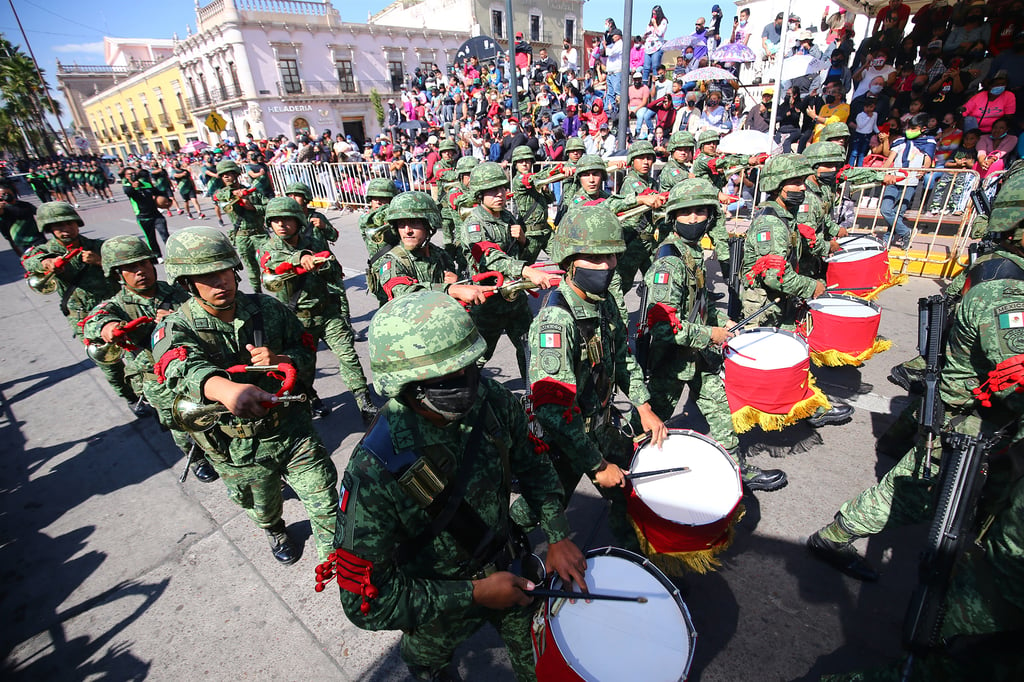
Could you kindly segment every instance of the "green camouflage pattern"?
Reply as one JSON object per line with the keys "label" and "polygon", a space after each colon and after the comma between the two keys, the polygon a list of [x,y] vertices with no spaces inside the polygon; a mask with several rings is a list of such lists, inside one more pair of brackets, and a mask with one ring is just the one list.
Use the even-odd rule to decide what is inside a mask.
{"label": "green camouflage pattern", "polygon": [[444,280],[446,273],[457,271],[457,266],[446,251],[431,244],[428,248],[421,248],[411,252],[406,249],[402,243],[393,248],[377,261],[377,278],[389,300],[416,291],[430,290],[445,293],[449,285]]}
{"label": "green camouflage pattern", "polygon": [[[230,416],[222,417],[220,424],[255,429],[258,435],[246,438],[229,435],[218,426],[207,432],[212,446],[206,454],[226,485],[232,500],[244,509],[258,527],[267,529],[281,521],[283,479],[302,501],[309,517],[318,554],[322,561],[333,549],[337,515],[337,471],[313,426],[308,406],[289,402],[273,407],[270,416],[258,420]],[[270,393],[280,389],[280,381],[260,372],[229,376],[224,370],[235,364],[251,365],[251,355],[245,345],[255,345],[254,328],[257,312],[262,319],[263,345],[275,354],[288,356],[301,376],[309,375],[314,364],[314,351],[303,341],[304,329],[290,309],[269,296],[238,294],[232,322],[225,322],[208,313],[194,297],[158,324],[154,333],[153,356],[159,360],[172,350],[184,349],[184,357],[167,361],[165,385],[173,395],[198,403],[207,403],[202,387],[208,378],[218,375],[238,383],[256,384]]]}
{"label": "green camouflage pattern", "polygon": [[550,244],[550,253],[552,260],[565,267],[573,256],[583,254],[591,255],[604,254],[620,254],[625,251],[626,245],[623,239],[623,230],[618,220],[610,210],[600,205],[581,207],[569,213],[560,225]]}
{"label": "green camouflage pattern", "polygon": [[826,269],[825,259],[831,254],[831,240],[838,236],[840,227],[833,218],[833,192],[815,176],[807,178],[804,203],[798,208],[797,223],[812,226],[815,231],[814,243],[801,235],[802,244],[799,271],[803,274],[817,278],[824,278]]}
{"label": "green camouflage pattern", "polygon": [[36,215],[36,224],[39,229],[45,233],[49,225],[69,221],[75,221],[79,227],[84,226],[84,222],[75,209],[71,204],[63,201],[50,201],[42,204],[38,209]]}
{"label": "green camouflage pattern", "polygon": [[455,169],[459,175],[470,173],[480,163],[474,156],[464,156],[459,158],[456,164]]}
{"label": "green camouflage pattern", "polygon": [[408,191],[400,194],[388,205],[386,215],[387,221],[393,224],[400,220],[407,219],[419,219],[426,222],[431,235],[437,232],[441,222],[440,210],[437,204],[429,194],[417,191]]}
{"label": "green camouflage pattern", "polygon": [[846,162],[846,151],[843,146],[834,142],[823,141],[811,144],[806,147],[803,154],[812,167],[823,164],[831,164],[841,168]]}
{"label": "green camouflage pattern", "polygon": [[264,213],[266,224],[269,228],[271,218],[282,217],[290,217],[296,219],[298,222],[300,230],[306,226],[307,217],[304,209],[293,198],[286,196],[271,198],[266,204]]}
{"label": "green camouflage pattern", "polygon": [[[516,678],[522,682],[536,680],[529,623],[533,608],[498,611],[485,609],[473,603],[473,584],[464,564],[470,557],[447,530],[432,538],[402,564],[395,560],[396,547],[429,530],[432,516],[413,503],[382,462],[360,443],[353,453],[341,482],[347,501],[339,511],[336,545],[372,564],[372,580],[378,596],[366,600],[368,607],[364,613],[362,596],[342,589],[339,596],[345,613],[354,625],[365,630],[403,630],[400,653],[415,678],[428,680],[451,665],[456,647],[488,621],[495,625],[507,645]],[[524,502],[539,520],[550,544],[566,539],[570,531],[561,506],[561,487],[548,459],[535,455],[527,435],[527,417],[518,399],[494,381],[485,378],[480,381],[477,403],[464,418],[452,426],[438,427],[418,416],[400,400],[389,400],[379,419],[386,420],[394,452],[415,452],[435,470],[466,471],[465,502],[499,535],[509,530],[509,482],[513,477],[518,481]],[[414,299],[429,300],[435,314],[447,318],[449,305],[460,306],[442,294],[422,292],[397,299],[380,311],[373,324],[392,306],[431,314]],[[485,433],[471,459],[463,463],[469,436],[478,423]],[[385,322],[396,329],[395,339],[402,340],[408,328],[408,316],[404,314]],[[430,328],[444,334],[448,324],[425,322]],[[373,362],[378,348],[371,348]]]}
{"label": "green camouflage pattern", "polygon": [[528,145],[519,145],[513,149],[512,153],[511,160],[514,163],[521,161],[525,161],[536,162],[536,157],[534,152]]}
{"label": "green camouflage pattern", "polygon": [[627,163],[632,163],[633,160],[639,157],[646,156],[654,156],[656,155],[654,147],[652,143],[646,140],[639,140],[632,143],[627,150]]}
{"label": "green camouflage pattern", "polygon": [[576,151],[586,153],[586,147],[584,142],[581,138],[574,136],[569,138],[566,142],[564,150],[566,154]]}
{"label": "green camouflage pattern", "polygon": [[451,297],[437,291],[421,291],[399,297],[383,306],[372,319],[369,332],[369,347],[372,369],[376,378],[377,388],[382,395],[393,398],[398,396],[407,385],[445,376],[477,362],[484,353],[485,344],[466,310]]}
{"label": "green camouflage pattern", "polygon": [[215,191],[214,200],[219,202],[232,221],[233,228],[229,235],[231,241],[245,268],[250,284],[255,292],[261,292],[260,270],[256,253],[262,241],[266,236],[264,210],[266,199],[258,190],[244,196],[245,205],[232,193],[242,187],[236,185],[235,187],[224,187]]}
{"label": "green camouflage pattern", "polygon": [[[647,272],[657,247],[655,236],[657,220],[652,220],[652,210],[621,221],[626,250],[619,258],[617,268],[621,281],[623,295],[632,288],[638,270],[642,274]],[[616,213],[638,205],[637,197],[646,190],[653,189],[653,181],[650,175],[642,176],[634,169],[630,168],[625,175],[618,193],[607,201],[614,202],[608,208]]]}
{"label": "green camouflage pattern", "polygon": [[132,235],[121,235],[105,240],[101,248],[101,256],[104,272],[107,277],[116,277],[115,268],[147,260],[156,261],[156,254],[152,252],[143,238]]}
{"label": "green camouflage pattern", "polygon": [[177,231],[167,240],[165,266],[168,277],[172,282],[181,277],[206,274],[220,271],[229,268],[237,268],[241,266],[241,262],[234,248],[226,236],[216,228],[203,226],[196,226]]}
{"label": "green camouflage pattern", "polygon": [[552,184],[537,187],[527,181],[523,174],[516,171],[512,179],[511,186],[519,222],[523,227],[527,236],[527,243],[521,248],[521,256],[525,262],[531,263],[537,260],[541,251],[546,249],[552,232],[548,219],[548,208],[555,200]]}
{"label": "green camouflage pattern", "polygon": [[324,214],[316,210],[307,208],[306,211],[306,222],[308,226],[307,230],[311,232],[315,230],[319,236],[332,244],[336,242],[340,236],[338,231]]}
{"label": "green camouflage pattern", "polygon": [[607,177],[607,161],[600,156],[595,154],[584,154],[576,163],[575,167],[576,171],[576,176],[587,172],[596,171],[603,173],[604,177]]}
{"label": "green camouflage pattern", "polygon": [[717,130],[709,128],[699,132],[696,138],[696,146],[701,147],[710,142],[720,142],[721,138],[721,133]]}
{"label": "green camouflage pattern", "polygon": [[671,157],[662,168],[659,178],[659,190],[663,192],[669,191],[679,183],[690,178],[690,169],[684,164],[679,163]]}
{"label": "green camouflage pattern", "polygon": [[304,183],[300,182],[291,182],[286,186],[284,194],[287,196],[294,195],[298,195],[303,197],[308,201],[312,201],[312,191],[310,187]]}
{"label": "green camouflage pattern", "polygon": [[825,125],[819,133],[819,141],[832,141],[851,138],[849,125],[844,122],[833,122]]}
{"label": "green camouflage pattern", "polygon": [[500,164],[493,162],[484,162],[476,166],[471,172],[469,190],[479,200],[480,193],[489,189],[508,186],[509,182],[508,178]]}
{"label": "green camouflage pattern", "polygon": [[444,138],[440,143],[438,147],[438,153],[447,151],[452,152],[456,154],[460,154],[460,149],[457,143],[453,139],[449,138]]}
{"label": "green camouflage pattern", "polygon": [[787,153],[769,157],[760,176],[760,188],[766,192],[778,191],[785,181],[798,178],[802,180],[814,173],[813,169],[805,156],[801,154]]}
{"label": "green camouflage pattern", "polygon": [[992,202],[992,209],[988,221],[988,231],[995,232],[1010,233],[1015,241],[1019,241],[1024,233],[1024,228],[1021,224],[1024,219],[1024,174],[1014,173],[1006,178]]}
{"label": "green camouflage pattern", "polygon": [[666,320],[652,325],[648,362],[651,369],[649,376],[650,405],[663,422],[674,415],[684,388],[689,387],[690,394],[709,425],[710,435],[730,452],[738,446],[738,438],[734,429],[723,382],[719,374],[722,361],[721,352],[711,341],[712,327],[724,326],[724,317],[718,307],[711,303],[712,287],[704,267],[703,251],[699,245],[687,242],[673,232],[663,243],[677,249],[655,261],[645,277],[648,308],[640,313],[645,317],[657,306],[672,311],[680,323],[676,329]]}
{"label": "green camouflage pattern", "polygon": [[675,212],[682,208],[688,207],[707,206],[713,208],[713,213],[718,213],[720,205],[718,199],[718,189],[706,180],[697,178],[683,180],[672,188],[664,208],[667,218],[672,221]]}
{"label": "green camouflage pattern", "polygon": [[236,162],[232,160],[222,160],[216,164],[216,172],[218,176],[228,173],[242,174],[242,170]]}
{"label": "green camouflage pattern", "polygon": [[666,148],[670,155],[675,149],[685,148],[693,148],[696,141],[694,135],[688,131],[676,131],[670,135]]}
{"label": "green camouflage pattern", "polygon": [[399,190],[393,181],[389,178],[374,178],[367,183],[366,198],[393,198],[399,194]]}

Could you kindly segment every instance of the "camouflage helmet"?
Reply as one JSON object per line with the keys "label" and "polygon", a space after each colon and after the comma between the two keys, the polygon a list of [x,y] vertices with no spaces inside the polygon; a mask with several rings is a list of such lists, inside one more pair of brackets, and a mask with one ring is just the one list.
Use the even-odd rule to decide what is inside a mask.
{"label": "camouflage helmet", "polygon": [[306,215],[304,209],[292,198],[287,196],[271,198],[266,204],[265,211],[265,224],[269,226],[272,218],[285,217],[291,217],[297,220],[300,228],[306,223]]}
{"label": "camouflage helmet", "polygon": [[1003,233],[1018,241],[1024,234],[1024,180],[1024,173],[1012,173],[1003,182],[993,201],[987,227],[988,232]]}
{"label": "camouflage helmet", "polygon": [[514,163],[521,161],[530,161],[531,163],[536,161],[536,157],[534,152],[528,145],[519,145],[513,149],[511,160]]}
{"label": "camouflage helmet", "polygon": [[714,129],[706,129],[699,133],[696,138],[696,145],[699,147],[711,142],[720,142],[721,138],[721,135],[719,131]]}
{"label": "camouflage helmet", "polygon": [[446,376],[474,364],[485,352],[486,344],[467,312],[456,300],[445,294],[434,291],[418,291],[397,298],[384,305],[372,318],[369,330],[369,355],[375,386],[380,393],[388,397],[397,397],[408,385]]}
{"label": "camouflage helmet", "polygon": [[455,168],[456,172],[460,175],[472,173],[472,171],[479,163],[478,159],[472,156],[463,156],[458,159]]}
{"label": "camouflage helmet", "polygon": [[221,160],[216,167],[216,173],[218,176],[229,173],[241,174],[241,169],[235,161],[231,160]]}
{"label": "camouflage helmet", "polygon": [[183,229],[172,233],[166,243],[165,266],[169,280],[175,281],[181,277],[218,272],[225,269],[241,267],[241,262],[236,251],[224,233],[212,227],[198,226]]}
{"label": "camouflage helmet", "polygon": [[303,196],[308,201],[312,201],[312,192],[309,186],[301,182],[292,182],[286,186],[284,194],[287,196],[296,195]]}
{"label": "camouflage helmet", "polygon": [[692,148],[695,144],[695,139],[692,133],[685,131],[677,131],[670,136],[667,145],[667,150],[670,154],[677,149],[684,148]]}
{"label": "camouflage helmet", "polygon": [[809,163],[813,167],[824,164],[843,166],[846,162],[846,151],[839,143],[828,141],[823,141],[808,145],[803,153]]}
{"label": "camouflage helmet", "polygon": [[366,198],[385,198],[389,199],[394,197],[399,194],[399,190],[393,181],[389,178],[374,178],[367,183]]}
{"label": "camouflage helmet", "polygon": [[477,198],[483,192],[489,189],[500,187],[507,187],[509,183],[508,178],[500,165],[495,162],[483,162],[471,171],[470,180],[470,190]]}
{"label": "camouflage helmet", "polygon": [[652,143],[646,140],[639,140],[632,143],[628,149],[627,156],[627,163],[632,163],[634,159],[643,156],[655,156],[655,151]]}
{"label": "camouflage helmet", "polygon": [[45,232],[50,231],[46,228],[54,224],[69,221],[75,221],[79,227],[83,226],[84,222],[75,209],[70,203],[59,201],[50,201],[42,204],[38,210],[36,216],[36,223],[39,229]]}
{"label": "camouflage helmet", "polygon": [[674,212],[686,207],[705,206],[711,206],[717,209],[719,205],[718,192],[717,188],[704,178],[687,178],[671,188],[665,208],[667,217],[672,221]]}
{"label": "camouflage helmet", "polygon": [[834,141],[839,139],[843,139],[851,137],[849,126],[843,122],[833,122],[825,125],[822,129],[819,136],[819,141]]}
{"label": "camouflage helmet", "polygon": [[389,204],[386,210],[386,219],[390,224],[402,219],[420,219],[425,221],[431,234],[435,233],[440,225],[440,211],[436,202],[429,194],[419,191],[408,191],[400,194]]}
{"label": "camouflage helmet", "polygon": [[788,153],[769,157],[760,176],[760,188],[764,191],[768,192],[777,191],[788,180],[796,178],[803,180],[814,172],[807,160],[802,154]]}
{"label": "camouflage helmet", "polygon": [[586,172],[595,171],[601,171],[607,178],[607,161],[599,155],[593,154],[586,154],[579,159],[576,165],[576,175],[578,176]]}
{"label": "camouflage helmet", "polygon": [[108,278],[116,277],[115,268],[143,261],[150,260],[155,263],[157,257],[141,237],[132,235],[119,235],[104,241],[101,248],[102,265],[104,273]]}
{"label": "camouflage helmet", "polygon": [[586,153],[586,149],[585,144],[582,138],[574,136],[567,140],[563,151],[567,154],[576,151]]}
{"label": "camouflage helmet", "polygon": [[608,209],[601,206],[585,206],[570,213],[563,221],[551,239],[548,251],[553,261],[563,265],[573,256],[583,254],[591,255],[610,254],[622,254],[626,248],[621,225],[617,217]]}
{"label": "camouflage helmet", "polygon": [[438,152],[450,151],[456,154],[460,153],[459,147],[455,141],[450,138],[446,138],[441,141],[438,147]]}

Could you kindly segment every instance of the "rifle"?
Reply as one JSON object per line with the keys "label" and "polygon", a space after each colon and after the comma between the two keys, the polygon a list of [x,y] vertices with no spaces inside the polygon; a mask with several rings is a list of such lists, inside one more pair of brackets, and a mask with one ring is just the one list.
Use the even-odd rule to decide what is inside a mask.
{"label": "rifle", "polygon": [[729,298],[727,310],[727,314],[730,319],[734,319],[739,316],[741,309],[741,300],[742,288],[740,275],[742,268],[744,253],[745,239],[743,235],[729,236],[728,243],[730,269],[726,282],[729,293]]}
{"label": "rifle", "polygon": [[646,380],[648,377],[648,368],[650,356],[651,331],[647,321],[648,295],[649,291],[645,284],[642,280],[638,287],[638,291],[640,298],[640,314],[635,329],[634,349],[637,362],[644,374]]}
{"label": "rifle", "polygon": [[931,475],[930,454],[933,450],[935,438],[940,435],[944,413],[943,406],[938,394],[938,381],[943,362],[943,353],[945,346],[946,322],[948,314],[948,300],[940,294],[918,299],[919,313],[918,346],[919,353],[926,359],[926,367],[924,377],[925,390],[921,405],[919,421],[920,427],[919,433],[927,435],[926,454],[922,461],[923,477],[927,480]]}
{"label": "rifle", "polygon": [[904,620],[903,645],[910,653],[903,670],[903,681],[909,680],[915,655],[922,655],[940,644],[940,633],[945,613],[945,600],[956,564],[965,548],[967,537],[972,528],[977,507],[988,473],[988,454],[996,438],[982,438],[954,432],[946,432],[943,439],[944,447],[938,482],[938,501],[930,528],[927,545],[920,562],[919,583],[912,596]]}

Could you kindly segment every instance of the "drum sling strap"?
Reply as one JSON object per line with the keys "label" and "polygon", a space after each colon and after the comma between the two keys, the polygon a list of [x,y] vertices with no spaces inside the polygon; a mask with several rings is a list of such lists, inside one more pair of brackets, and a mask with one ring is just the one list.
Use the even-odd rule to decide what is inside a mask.
{"label": "drum sling strap", "polygon": [[[429,459],[414,451],[395,452],[387,417],[388,409],[382,410],[360,445],[380,461],[398,484],[432,519],[430,524],[418,534],[398,544],[392,555],[397,564],[407,563],[441,533],[447,531],[470,558],[466,567],[466,575],[472,575],[490,562],[504,569],[515,558],[510,551],[505,557],[503,551],[509,544],[509,533],[499,534],[482,519],[479,514],[465,499],[466,489],[472,470],[470,458],[479,455],[479,447],[485,431],[490,432],[501,456],[503,469],[503,491],[509,491],[511,475],[507,448],[503,443],[498,422],[489,403],[485,400],[467,441],[455,480],[445,485],[436,477]],[[448,459],[445,454],[437,459]]]}
{"label": "drum sling strap", "polygon": [[1024,281],[1024,271],[1014,262],[996,253],[991,258],[978,262],[970,270],[961,295],[965,295],[972,286],[984,282],[1002,279],[1009,279]]}

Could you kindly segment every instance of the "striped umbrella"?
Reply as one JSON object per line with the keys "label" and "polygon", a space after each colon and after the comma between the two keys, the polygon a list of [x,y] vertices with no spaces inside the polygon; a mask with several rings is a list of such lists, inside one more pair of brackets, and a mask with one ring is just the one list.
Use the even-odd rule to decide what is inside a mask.
{"label": "striped umbrella", "polygon": [[740,43],[730,43],[722,45],[714,50],[711,56],[713,60],[722,63],[730,62],[735,63],[746,63],[756,61],[756,54],[748,47]]}

